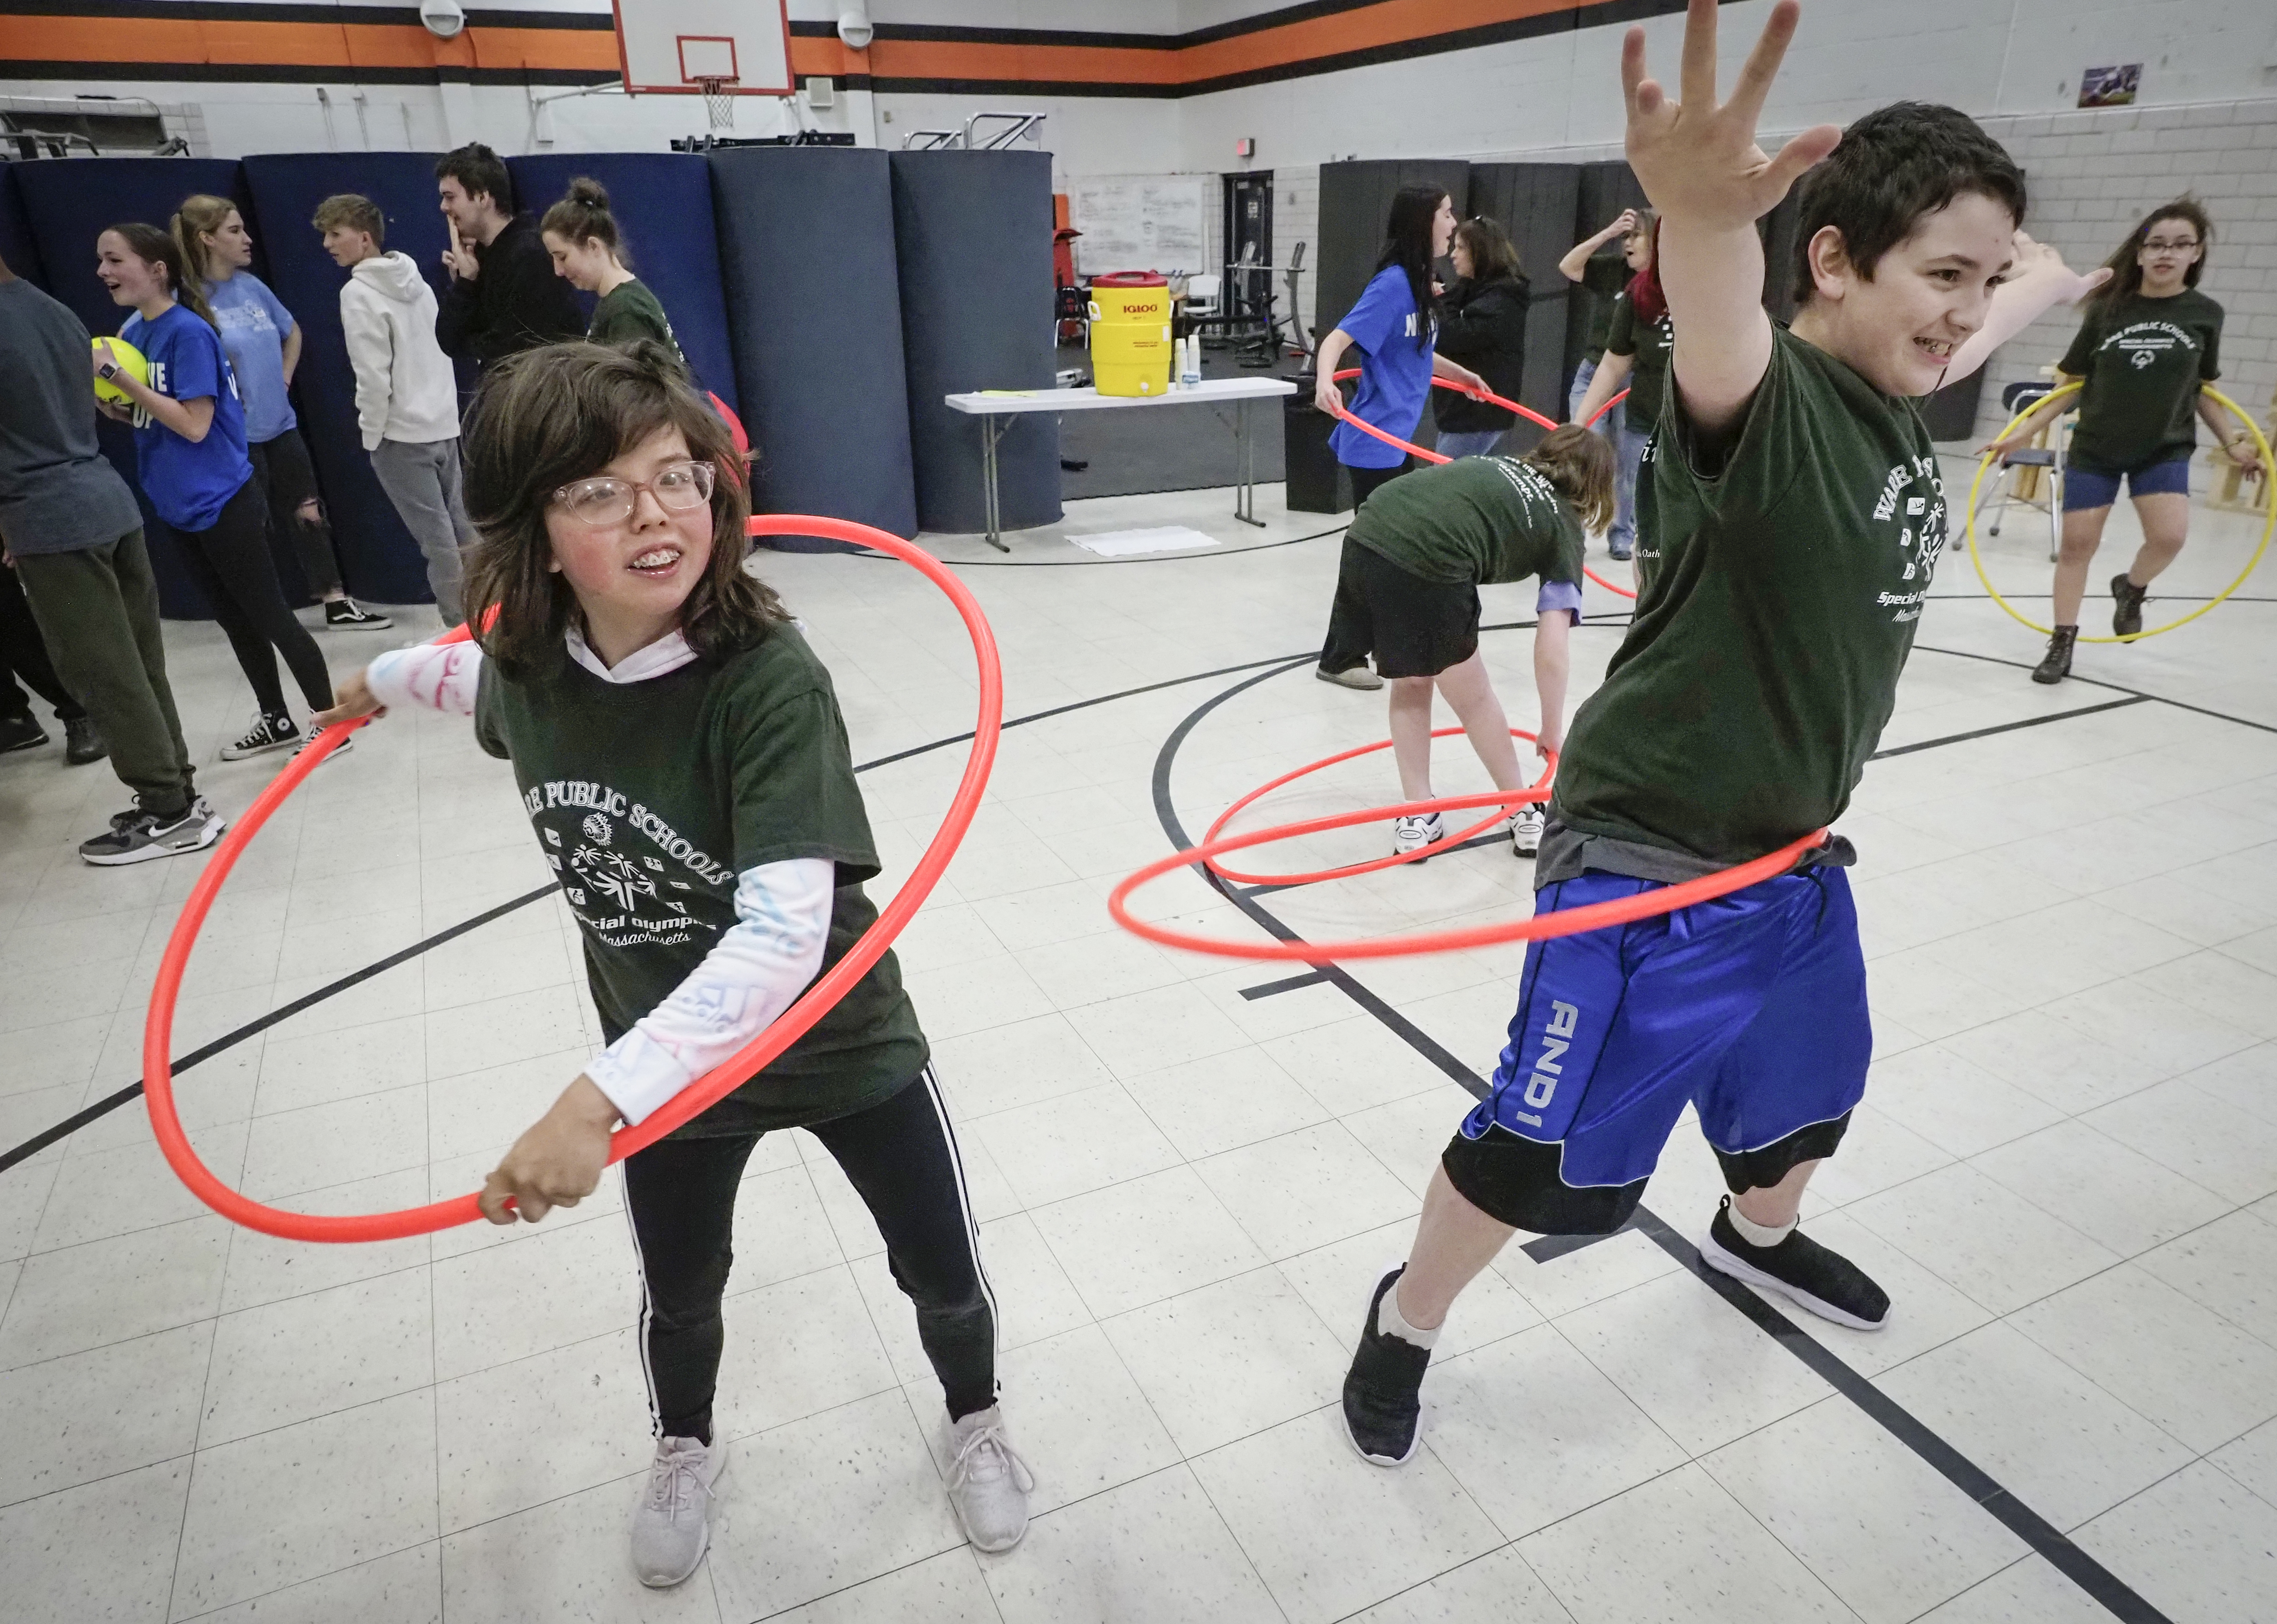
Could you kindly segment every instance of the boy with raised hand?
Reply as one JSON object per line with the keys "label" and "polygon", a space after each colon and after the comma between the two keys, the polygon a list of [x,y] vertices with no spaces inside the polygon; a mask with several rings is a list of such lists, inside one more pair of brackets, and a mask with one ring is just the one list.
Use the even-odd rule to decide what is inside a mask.
{"label": "boy with raised hand", "polygon": [[[1726,104],[1716,103],[1716,0],[1690,0],[1679,103],[1644,74],[1643,30],[1629,30],[1622,57],[1629,159],[1661,221],[1661,272],[1677,335],[1671,379],[1640,492],[1640,557],[1650,551],[1635,619],[1600,689],[1575,716],[1537,863],[1538,913],[1635,895],[1755,858],[1834,822],[1888,719],[1946,523],[1936,457],[1913,400],[1961,375],[2047,308],[2096,286],[2022,233],[2024,179],[2000,148],[1956,110],[1908,103],[1801,133],[1768,158],[1754,127],[1800,13],[1794,0],[1777,4]],[[1782,876],[1678,913],[1530,946],[1492,1096],[1466,1117],[1433,1177],[1411,1259],[1376,1285],[1342,1399],[1352,1442],[1372,1462],[1395,1466],[1416,1449],[1421,1378],[1449,1306],[1519,1228],[1550,1234],[1610,1233],[1628,1220],[1682,1108],[1693,1103],[1730,1186],[1702,1249],[1710,1264],[1849,1327],[1878,1329],[1889,1300],[1860,1269],[1798,1232],[1799,1202],[1813,1169],[1837,1147],[1863,1087],[1871,1048],[1862,953],[1844,869],[1855,854],[1835,837]],[[1760,305],[1765,265],[1755,225],[1815,164],[1801,190],[1797,317],[1778,330]]]}

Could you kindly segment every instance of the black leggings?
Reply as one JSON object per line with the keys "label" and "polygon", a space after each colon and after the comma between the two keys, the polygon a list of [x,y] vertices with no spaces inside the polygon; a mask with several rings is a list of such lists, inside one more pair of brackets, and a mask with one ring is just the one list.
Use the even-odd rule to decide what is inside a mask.
{"label": "black leggings", "polygon": [[[895,1281],[916,1307],[919,1338],[942,1385],[952,1420],[995,1403],[994,1297],[981,1266],[956,1141],[930,1066],[891,1099],[851,1115],[808,1126],[842,1169],[880,1227]],[[741,1175],[760,1134],[663,1140],[625,1162],[625,1195],[646,1290],[640,1323],[653,1422],[659,1437],[712,1438],[712,1407],[724,1340],[720,1306],[731,1266],[734,1208]]]}
{"label": "black leggings", "polygon": [[249,443],[248,449],[255,481],[264,491],[270,529],[291,546],[311,592],[319,599],[341,590],[342,581],[329,529],[320,509],[313,520],[301,513],[304,505],[320,500],[316,475],[307,446],[297,428],[288,428],[270,441]]}
{"label": "black leggings", "polygon": [[182,560],[225,635],[265,716],[288,716],[272,649],[282,653],[311,710],[329,708],[335,700],[325,662],[311,635],[301,625],[284,597],[268,544],[266,503],[258,480],[249,479],[224,507],[211,528],[196,531],[176,530]]}

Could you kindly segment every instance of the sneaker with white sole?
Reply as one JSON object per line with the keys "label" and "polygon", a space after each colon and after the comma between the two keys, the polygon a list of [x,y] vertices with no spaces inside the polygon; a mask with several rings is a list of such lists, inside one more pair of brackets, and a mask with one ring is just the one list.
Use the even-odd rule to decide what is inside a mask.
{"label": "sneaker with white sole", "polygon": [[125,865],[202,850],[212,844],[226,828],[226,823],[209,803],[199,796],[181,812],[166,817],[143,810],[139,804],[128,812],[111,816],[109,830],[81,843],[78,852],[85,863],[100,866]]}
{"label": "sneaker with white sole", "polygon": [[301,737],[300,730],[289,716],[273,716],[261,715],[248,733],[221,749],[219,757],[225,761],[233,761],[278,750],[295,743]]}
{"label": "sneaker with white sole", "polygon": [[693,1574],[707,1552],[713,1486],[726,1465],[727,1445],[724,1437],[708,1445],[690,1437],[658,1439],[649,1476],[632,1516],[631,1554],[636,1575],[644,1586],[665,1589],[681,1583]]}
{"label": "sneaker with white sole", "polygon": [[[306,737],[293,752],[295,759],[316,745],[331,729],[324,727],[312,727]],[[354,747],[354,741],[352,732],[342,738],[340,742],[325,758],[328,762]]]}
{"label": "sneaker with white sole", "polygon": [[1432,1356],[1431,1351],[1382,1330],[1378,1324],[1384,1296],[1394,1288],[1405,1268],[1404,1262],[1390,1269],[1379,1280],[1370,1298],[1361,1335],[1343,1385],[1341,1411],[1348,1438],[1358,1453],[1374,1465],[1391,1467],[1404,1464],[1414,1456],[1420,1438],[1420,1388]]}
{"label": "sneaker with white sole", "polygon": [[1333,673],[1324,667],[1316,667],[1315,675],[1320,680],[1357,690],[1368,691],[1379,690],[1384,686],[1383,679],[1366,664],[1362,664]]}
{"label": "sneaker with white sole", "polygon": [[1757,1247],[1740,1236],[1730,1220],[1731,1200],[1724,1197],[1700,1250],[1706,1264],[1747,1284],[1783,1293],[1802,1307],[1827,1320],[1860,1330],[1879,1330],[1886,1324],[1890,1304],[1888,1296],[1870,1277],[1846,1258],[1793,1229],[1776,1247]]}
{"label": "sneaker with white sole", "polygon": [[1440,841],[1443,836],[1443,827],[1440,813],[1417,816],[1402,816],[1395,820],[1394,855],[1406,856]]}
{"label": "sneaker with white sole", "polygon": [[994,1405],[951,1422],[949,1441],[953,1453],[948,1491],[956,1517],[974,1549],[997,1553],[1017,1545],[1026,1531],[1029,1519],[1028,1497],[1035,1486],[1034,1475],[1009,1441],[1000,1407]]}
{"label": "sneaker with white sole", "polygon": [[391,628],[393,623],[390,617],[366,609],[350,597],[326,601],[324,607],[324,619],[327,629],[382,629]]}
{"label": "sneaker with white sole", "polygon": [[1515,856],[1530,858],[1536,857],[1543,834],[1546,820],[1541,804],[1535,803],[1523,807],[1509,820]]}

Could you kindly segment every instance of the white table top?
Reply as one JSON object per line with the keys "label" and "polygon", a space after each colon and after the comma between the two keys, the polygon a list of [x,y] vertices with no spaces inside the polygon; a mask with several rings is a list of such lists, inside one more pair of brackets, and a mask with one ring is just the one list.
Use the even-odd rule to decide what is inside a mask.
{"label": "white table top", "polygon": [[1154,395],[1132,396],[1101,396],[1095,388],[1037,390],[1032,392],[950,393],[943,397],[951,409],[968,414],[986,416],[1177,405],[1296,394],[1297,384],[1286,378],[1259,376],[1204,381],[1197,385]]}

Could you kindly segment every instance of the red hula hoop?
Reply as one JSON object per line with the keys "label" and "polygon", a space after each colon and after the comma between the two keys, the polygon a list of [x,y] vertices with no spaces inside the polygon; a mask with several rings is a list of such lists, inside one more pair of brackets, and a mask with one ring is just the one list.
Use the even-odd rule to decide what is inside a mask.
{"label": "red hula hoop", "polygon": [[[973,644],[979,682],[979,715],[967,765],[944,822],[898,892],[845,956],[757,1039],[643,1121],[613,1133],[609,1161],[619,1162],[697,1116],[770,1063],[829,1010],[886,951],[937,883],[974,817],[995,755],[1002,712],[1001,669],[992,631],[976,599],[953,574],[913,544],[866,525],[820,516],[777,515],[751,517],[749,533],[820,536],[877,549],[916,567],[947,594],[962,617]],[[373,1241],[431,1232],[480,1217],[475,1194],[400,1211],[350,1216],[323,1216],[293,1212],[255,1202],[222,1182],[198,1159],[182,1128],[171,1089],[171,1032],[179,984],[200,928],[236,860],[275,810],[362,721],[326,729],[324,737],[293,759],[217,844],[171,934],[158,970],[145,1028],[143,1066],[146,1099],[153,1130],[166,1161],[194,1193],[221,1215],[250,1229],[291,1239],[332,1243]],[[464,639],[463,627],[445,640]]]}
{"label": "red hula hoop", "polygon": [[[1356,416],[1340,403],[1335,416],[1382,442],[1428,462],[1443,465],[1453,460],[1405,441]],[[1433,386],[1450,389],[1516,414],[1548,431],[1562,426],[1524,406],[1488,391],[1470,391],[1454,380],[1433,377]],[[1585,565],[1582,572],[1592,582],[1618,596],[1634,600],[1637,593],[1603,578]],[[1625,400],[1629,393],[1626,388],[1610,398],[1582,427],[1593,427],[1611,408]],[[1332,374],[1333,380],[1340,382],[1360,376],[1360,369],[1352,368]]]}
{"label": "red hula hoop", "polygon": [[[1477,835],[1507,815],[1512,808],[1531,802],[1548,800],[1557,767],[1557,755],[1551,751],[1546,771],[1534,785],[1505,794],[1495,811],[1477,824],[1415,850],[1341,867],[1303,873],[1259,875],[1226,868],[1214,858],[1203,858],[1205,866],[1226,880],[1246,884],[1295,886],[1359,875],[1413,861],[1420,861]],[[1216,840],[1228,822],[1248,805],[1291,782],[1338,763],[1391,747],[1393,741],[1387,739],[1346,751],[1297,768],[1250,792],[1235,802],[1207,829],[1205,842]],[[1464,734],[1460,726],[1434,730],[1430,736],[1435,739]],[[1511,728],[1512,736],[1533,742],[1537,736],[1522,729]]]}
{"label": "red hula hoop", "polygon": [[1496,791],[1367,809],[1206,841],[1203,845],[1160,858],[1123,880],[1108,896],[1108,911],[1121,927],[1159,945],[1224,958],[1324,964],[1345,960],[1405,957],[1525,941],[1551,940],[1664,914],[1721,896],[1786,873],[1801,857],[1824,841],[1824,828],[1758,858],[1715,873],[1626,897],[1506,923],[1394,937],[1328,942],[1247,942],[1195,935],[1140,920],[1129,912],[1128,897],[1140,886],[1181,866],[1207,863],[1221,853],[1278,840],[1391,817],[1505,804],[1507,793]]}

